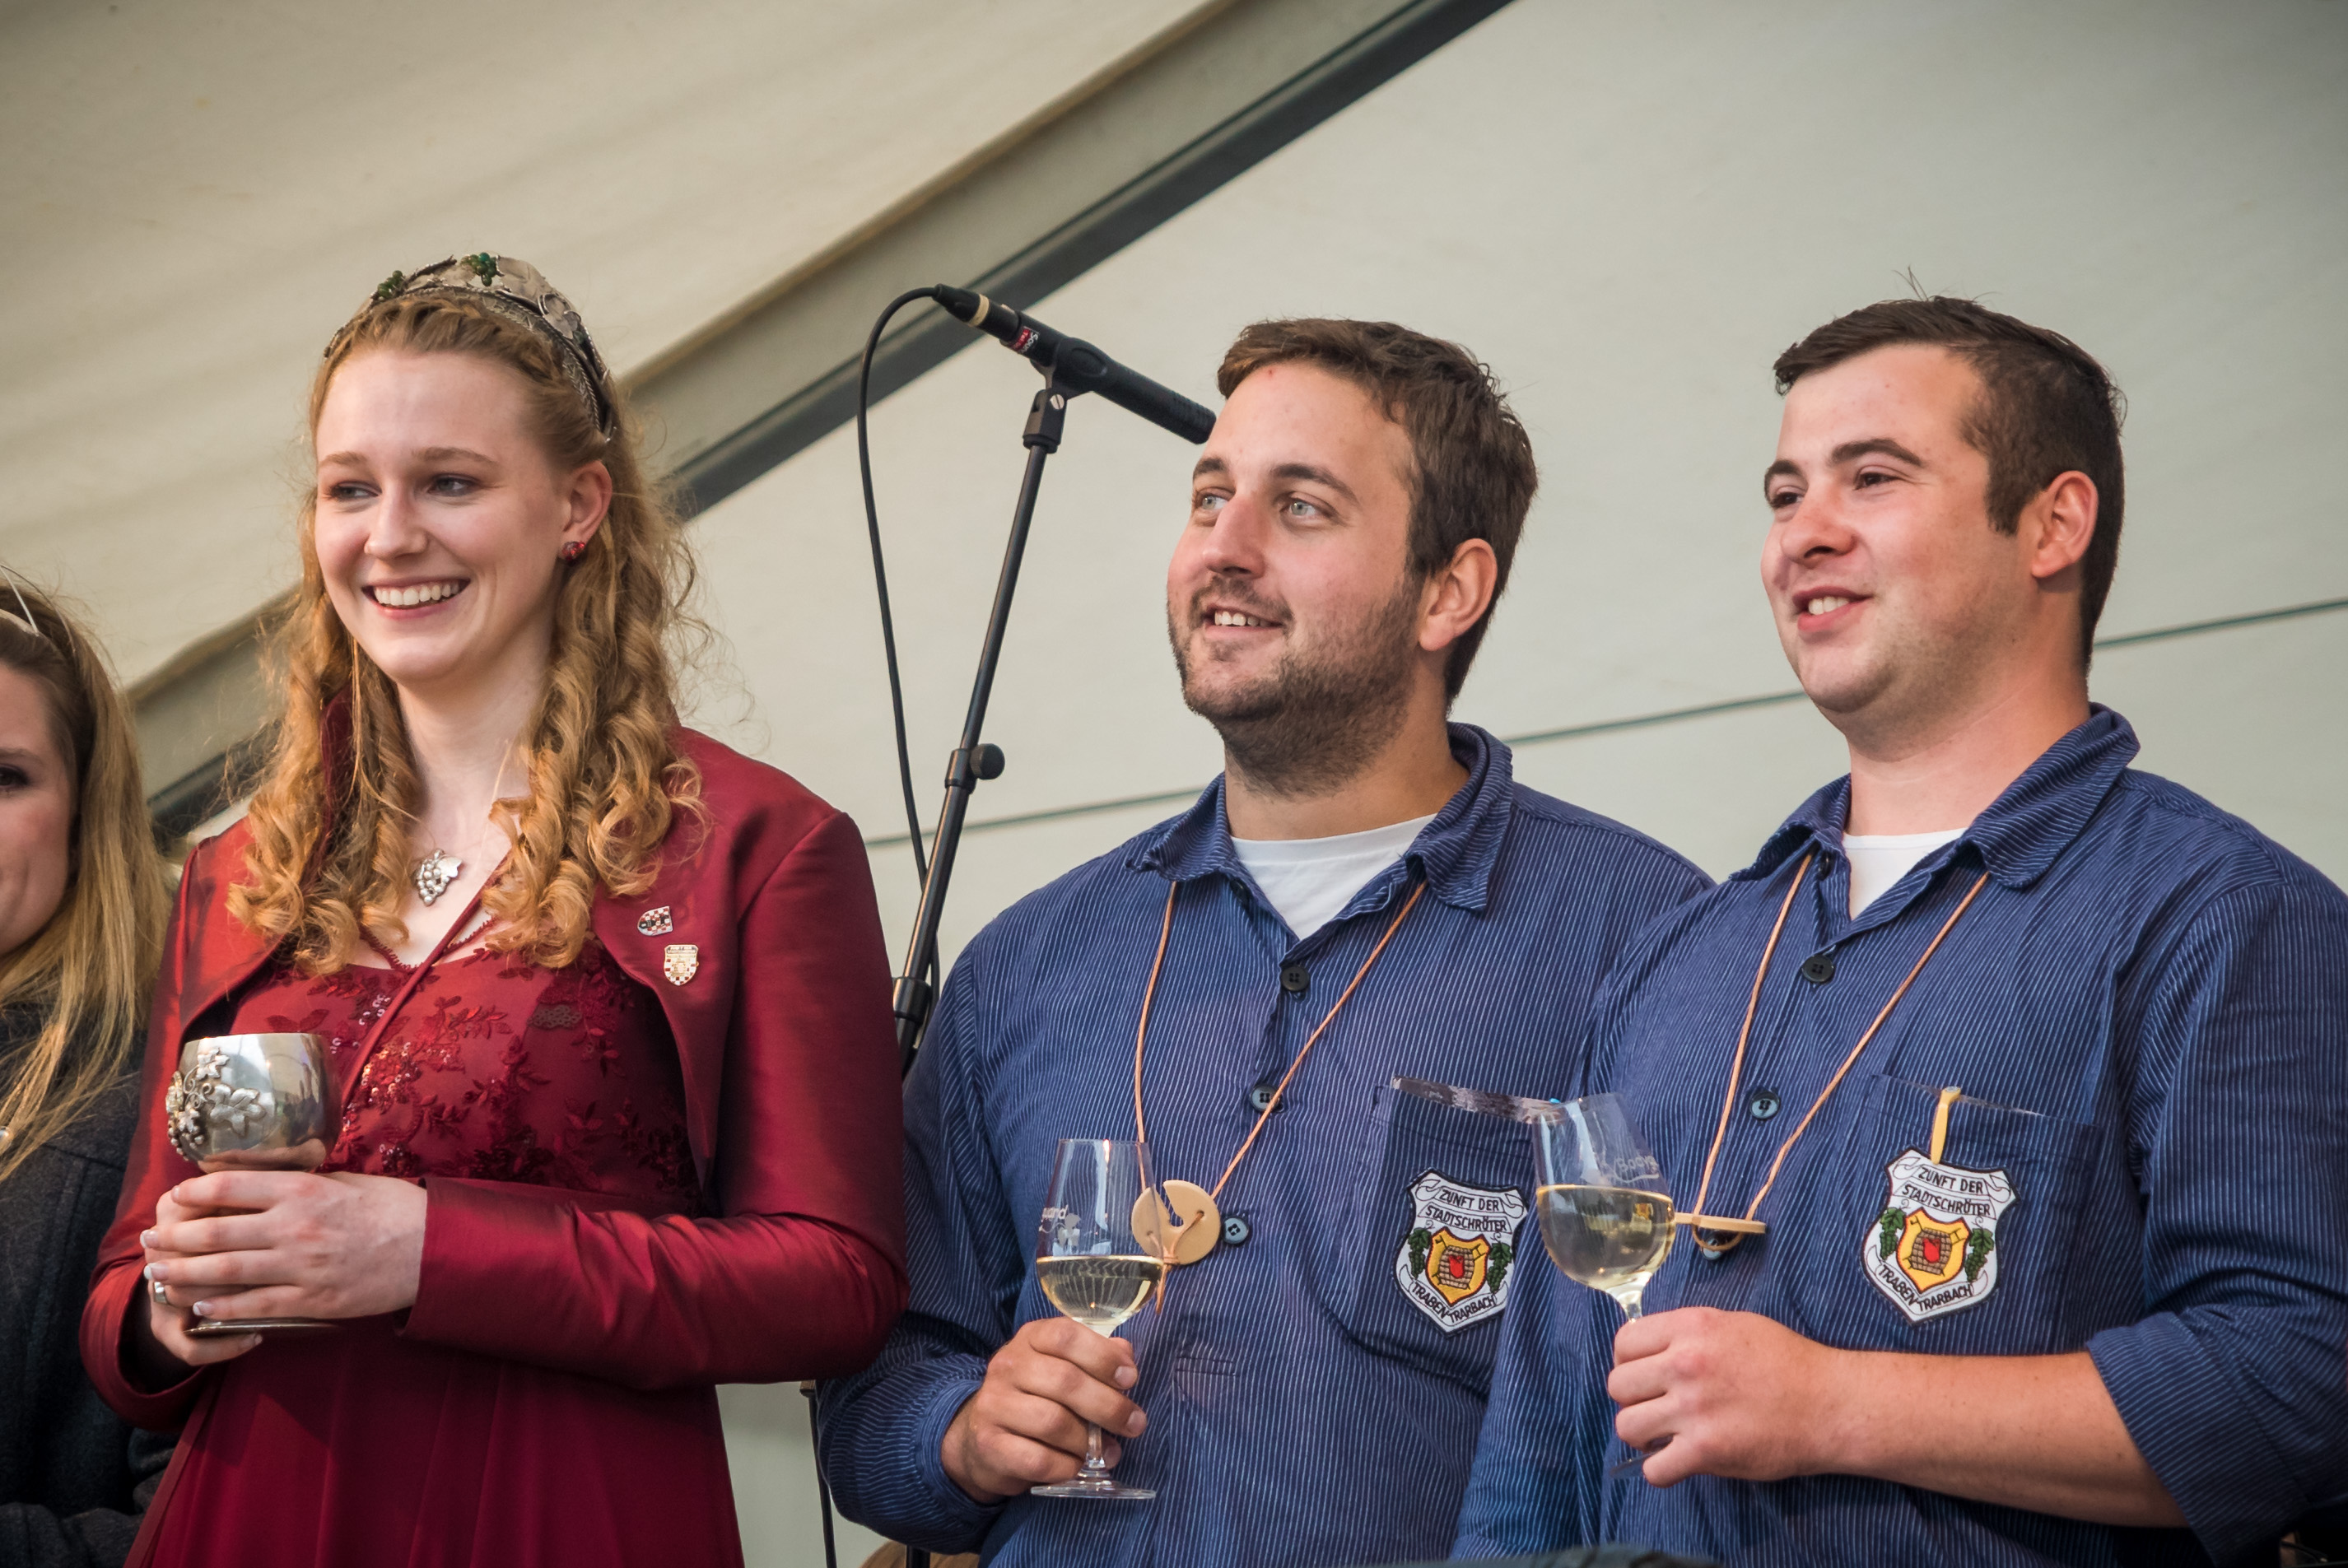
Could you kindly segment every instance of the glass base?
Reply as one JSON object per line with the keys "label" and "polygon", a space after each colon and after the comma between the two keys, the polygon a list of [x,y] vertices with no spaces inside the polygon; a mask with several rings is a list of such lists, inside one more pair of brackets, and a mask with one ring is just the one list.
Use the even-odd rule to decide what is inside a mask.
{"label": "glass base", "polygon": [[189,1337],[202,1338],[257,1333],[279,1334],[332,1329],[340,1327],[335,1321],[298,1317],[265,1317],[242,1320],[201,1320],[188,1329]]}
{"label": "glass base", "polygon": [[1668,1447],[1671,1440],[1667,1437],[1652,1449],[1643,1450],[1632,1450],[1627,1457],[1609,1466],[1606,1472],[1610,1479],[1635,1473],[1643,1478],[1643,1465],[1647,1460],[1660,1453]]}
{"label": "glass base", "polygon": [[1059,1498],[1086,1498],[1113,1501],[1145,1501],[1153,1499],[1158,1495],[1153,1489],[1123,1487],[1111,1480],[1089,1481],[1080,1477],[1063,1483],[1038,1485],[1029,1489],[1032,1495]]}

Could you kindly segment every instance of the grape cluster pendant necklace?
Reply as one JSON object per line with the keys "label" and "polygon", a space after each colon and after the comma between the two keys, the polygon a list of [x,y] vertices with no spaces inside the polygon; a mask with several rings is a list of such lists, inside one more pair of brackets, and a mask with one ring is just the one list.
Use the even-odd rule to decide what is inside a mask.
{"label": "grape cluster pendant necklace", "polygon": [[[415,863],[410,877],[421,901],[427,907],[433,905],[462,874],[465,862],[449,855],[436,843],[430,853]],[[502,760],[491,791],[493,804],[501,787],[505,764]]]}
{"label": "grape cluster pendant necklace", "polygon": [[436,846],[429,855],[417,862],[413,868],[412,879],[422,903],[427,907],[431,906],[462,873],[463,862]]}

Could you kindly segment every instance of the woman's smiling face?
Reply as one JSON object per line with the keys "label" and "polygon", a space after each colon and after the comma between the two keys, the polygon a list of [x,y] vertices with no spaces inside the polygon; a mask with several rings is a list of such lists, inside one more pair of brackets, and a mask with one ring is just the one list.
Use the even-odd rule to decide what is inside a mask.
{"label": "woman's smiling face", "polygon": [[314,543],[329,599],[355,641],[404,692],[447,702],[485,683],[537,679],[546,661],[563,548],[592,537],[608,507],[613,485],[601,462],[559,473],[532,426],[530,387],[520,374],[489,359],[468,354],[376,351],[353,359],[335,373],[314,435],[317,466]]}

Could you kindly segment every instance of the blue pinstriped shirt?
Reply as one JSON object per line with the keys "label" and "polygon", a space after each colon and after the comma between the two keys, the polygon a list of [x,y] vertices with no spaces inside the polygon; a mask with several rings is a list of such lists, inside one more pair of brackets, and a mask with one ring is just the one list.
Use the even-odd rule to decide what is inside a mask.
{"label": "blue pinstriped shirt", "polygon": [[[1331,1565],[1439,1556],[1452,1538],[1513,1269],[1493,1255],[1413,1251],[1421,1177],[1529,1200],[1529,1148],[1519,1125],[1395,1091],[1397,1075],[1513,1093],[1557,1081],[1589,999],[1617,951],[1652,918],[1709,884],[1688,863],[1625,827],[1514,784],[1508,750],[1481,731],[1454,725],[1451,745],[1472,776],[1397,862],[1323,928],[1299,943],[1250,881],[1230,843],[1220,784],[1186,814],[1034,894],[989,926],[957,961],[907,1095],[910,1310],[873,1368],[824,1390],[822,1461],[843,1512],[898,1539],[942,1552],[983,1549],[995,1564]],[[996,1509],[973,1504],[942,1472],[939,1442],[995,1350],[1025,1321],[1050,1315],[1030,1261],[1056,1139],[1131,1136],[1133,1033],[1171,878],[1183,884],[1150,1027],[1146,1083],[1149,1135],[1161,1174],[1211,1185],[1256,1119],[1248,1090],[1279,1076],[1422,878],[1427,890],[1337,1021],[1321,1040],[1221,1200],[1252,1235],[1175,1274],[1163,1312],[1146,1310],[1120,1332],[1135,1343],[1148,1432],[1126,1445],[1119,1477],[1160,1492],[1143,1505],[1020,1497]],[[1427,1287],[1436,1277],[1470,1294],[1455,1305]],[[1308,989],[1284,990],[1282,970],[1300,965]],[[1502,1241],[1540,1256],[1530,1227]]]}
{"label": "blue pinstriped shirt", "polygon": [[[1656,924],[1627,952],[1592,1010],[1585,1086],[1631,1096],[1675,1193],[1690,1200],[1719,1115],[1732,1050],[1767,934],[1803,855],[1817,853],[1759,999],[1745,1076],[1706,1207],[1741,1215],[1783,1139],[1982,870],[1990,881],[1789,1158],[1760,1215],[1771,1231],[1712,1261],[1683,1240],[1648,1291],[1650,1310],[1697,1304],[1762,1313],[1833,1347],[1964,1356],[2088,1351],[2137,1445],[2188,1519],[2191,1532],[2113,1530],[1847,1476],[1756,1484],[1700,1477],[1664,1491],[1601,1470],[1625,1454],[1603,1387],[1619,1309],[1546,1268],[1529,1273],[1512,1307],[1457,1551],[1468,1558],[1614,1538],[1753,1565],[2274,1563],[2272,1541],[2310,1508],[2348,1491],[2348,897],[2312,868],[2181,787],[2126,767],[2137,744],[2124,719],[2100,709],[2032,765],[1956,842],[1934,852],[1854,920],[1840,841],[1848,784],[1825,788],[1789,819],[1751,867]],[[1939,1090],[1960,1085],[1942,1163],[2006,1175],[2013,1200],[1994,1223],[1995,1281],[1972,1305],[1915,1323],[1868,1276],[1882,1260],[1889,1163],[1927,1143]],[[1927,1380],[1904,1399],[1909,1419],[1930,1427],[1936,1389]],[[1753,1110],[1764,1090],[1784,1109],[1764,1121]]]}

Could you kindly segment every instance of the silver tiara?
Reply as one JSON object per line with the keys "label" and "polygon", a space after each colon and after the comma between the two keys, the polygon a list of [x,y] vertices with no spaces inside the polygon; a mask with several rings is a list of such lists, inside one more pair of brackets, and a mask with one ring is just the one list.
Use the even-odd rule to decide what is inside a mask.
{"label": "silver tiara", "polygon": [[395,272],[376,288],[366,303],[326,348],[330,358],[352,326],[375,305],[420,293],[445,292],[463,294],[497,313],[549,337],[561,351],[557,357],[566,377],[592,412],[598,428],[608,439],[615,434],[616,423],[608,372],[573,305],[530,263],[485,251],[443,261],[412,273]]}
{"label": "silver tiara", "polygon": [[0,565],[0,576],[5,576],[19,610],[15,612],[0,607],[0,616],[22,627],[26,632],[45,641],[50,641],[36,623],[30,607],[26,601],[13,574],[4,565]]}

